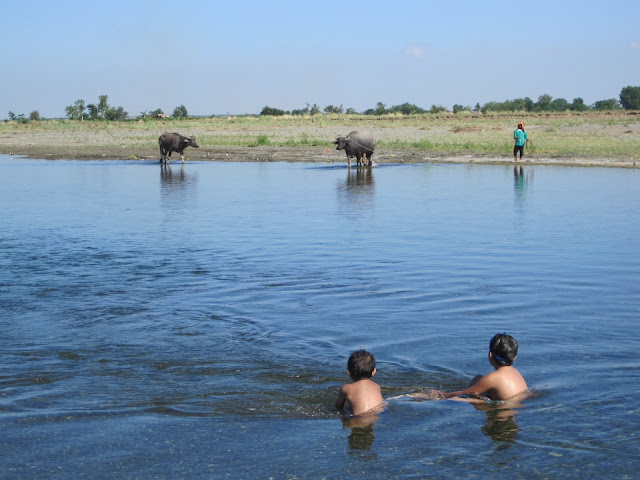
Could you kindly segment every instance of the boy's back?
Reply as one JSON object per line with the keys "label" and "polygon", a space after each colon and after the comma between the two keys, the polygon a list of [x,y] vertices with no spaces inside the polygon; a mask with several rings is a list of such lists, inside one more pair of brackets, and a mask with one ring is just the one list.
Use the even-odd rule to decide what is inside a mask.
{"label": "boy's back", "polygon": [[481,378],[468,389],[472,391],[476,388],[479,394],[484,394],[489,398],[493,400],[503,400],[511,398],[521,393],[525,392],[528,388],[524,379],[517,369],[512,366],[503,366]]}
{"label": "boy's back", "polygon": [[336,402],[336,408],[341,409],[344,407],[345,399],[349,402],[351,409],[353,415],[359,415],[372,410],[383,403],[383,399],[379,385],[369,379],[362,379],[350,384],[346,384],[341,388],[340,393]]}
{"label": "boy's back", "polygon": [[357,350],[351,354],[348,361],[347,368],[347,372],[354,383],[342,385],[335,406],[339,410],[343,409],[346,402],[348,400],[353,415],[359,415],[370,411],[383,404],[383,400],[381,392],[380,386],[370,379],[376,374],[375,361],[373,355],[365,350]]}

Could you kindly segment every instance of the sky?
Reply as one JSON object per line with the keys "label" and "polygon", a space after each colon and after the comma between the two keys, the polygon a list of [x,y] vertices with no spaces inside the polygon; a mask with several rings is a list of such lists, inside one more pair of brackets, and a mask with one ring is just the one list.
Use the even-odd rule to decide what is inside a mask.
{"label": "sky", "polygon": [[65,117],[65,107],[80,99],[97,104],[99,95],[107,95],[110,106],[122,107],[133,117],[160,107],[166,114],[183,104],[191,115],[258,114],[264,106],[288,110],[304,108],[306,104],[331,105],[363,111],[381,102],[389,107],[407,102],[428,109],[437,104],[450,109],[456,104],[467,106],[527,97],[536,101],[543,93],[570,101],[579,96],[587,104],[618,97],[625,86],[640,86],[640,0],[528,1],[376,1],[237,1],[49,0],[0,0],[3,33],[0,39],[0,119],[8,117],[8,111],[27,116],[36,109],[45,118]]}

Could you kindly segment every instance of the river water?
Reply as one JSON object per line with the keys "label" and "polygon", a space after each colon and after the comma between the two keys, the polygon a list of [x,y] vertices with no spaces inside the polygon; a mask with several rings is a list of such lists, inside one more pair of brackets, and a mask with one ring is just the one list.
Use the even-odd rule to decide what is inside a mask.
{"label": "river water", "polygon": [[[640,171],[624,169],[450,165],[382,165],[363,171],[340,164],[292,163],[190,163],[163,168],[154,162],[30,160],[1,155],[0,196],[0,470],[2,478],[441,478],[484,477],[536,478],[633,477],[638,467],[640,368]],[[520,346],[517,364],[533,393],[518,405],[495,403],[477,406],[451,401],[414,401],[406,397],[392,398],[383,414],[365,421],[340,417],[332,408],[340,386],[347,381],[346,362],[351,350],[368,348],[377,357],[377,380],[387,398],[431,388],[454,390],[464,388],[472,376],[492,370],[487,360],[488,341],[498,331],[514,335]]]}

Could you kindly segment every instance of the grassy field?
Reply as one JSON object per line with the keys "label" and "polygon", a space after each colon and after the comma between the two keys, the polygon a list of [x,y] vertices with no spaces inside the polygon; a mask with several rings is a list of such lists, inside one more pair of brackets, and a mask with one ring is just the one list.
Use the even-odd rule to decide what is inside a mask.
{"label": "grassy field", "polygon": [[301,150],[335,156],[336,161],[342,161],[330,142],[336,137],[358,129],[371,130],[378,140],[376,152],[377,161],[397,157],[400,152],[411,152],[415,155],[465,157],[500,157],[507,161],[511,158],[513,145],[512,134],[518,120],[523,120],[535,150],[527,153],[528,158],[553,159],[561,163],[572,159],[621,161],[630,166],[640,159],[640,112],[617,111],[613,112],[514,114],[485,115],[479,114],[449,114],[410,116],[323,115],[298,117],[222,117],[179,120],[163,119],[141,121],[109,122],[50,120],[20,124],[13,122],[0,123],[0,153],[55,158],[150,158],[158,156],[157,138],[164,130],[195,136],[201,148],[186,150],[195,159],[213,159],[226,149],[233,151],[253,148],[257,151]]}

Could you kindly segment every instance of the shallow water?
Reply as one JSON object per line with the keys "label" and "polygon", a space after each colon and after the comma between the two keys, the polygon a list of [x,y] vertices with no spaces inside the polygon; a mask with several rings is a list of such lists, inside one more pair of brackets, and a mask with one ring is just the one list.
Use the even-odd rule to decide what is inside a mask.
{"label": "shallow water", "polygon": [[[40,161],[0,156],[0,311],[0,470],[9,478],[217,478],[344,478],[407,478],[506,475],[517,478],[634,476],[640,444],[638,433],[640,273],[640,174],[634,170],[525,166],[521,172],[509,166],[381,165],[366,172],[340,165],[289,163],[191,163],[164,168],[153,162]],[[367,426],[344,421],[331,409],[340,385],[348,381],[345,361],[352,350],[365,347],[375,354],[385,397],[432,388],[461,389],[474,374],[489,372],[488,341],[499,330],[512,334],[521,344],[516,364],[534,393],[519,405],[491,404],[480,407],[449,401],[391,400],[386,411]]]}

